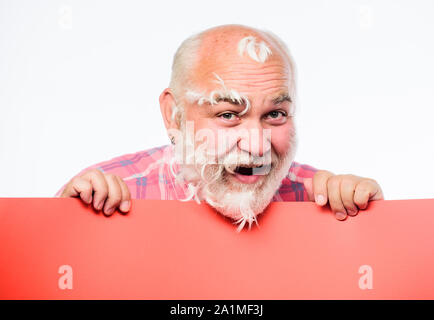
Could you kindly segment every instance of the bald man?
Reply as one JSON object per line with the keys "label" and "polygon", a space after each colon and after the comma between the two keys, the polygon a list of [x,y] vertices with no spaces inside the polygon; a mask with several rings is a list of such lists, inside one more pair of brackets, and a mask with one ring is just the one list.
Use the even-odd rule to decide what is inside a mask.
{"label": "bald man", "polygon": [[130,199],[162,199],[204,202],[239,225],[238,230],[257,221],[256,217],[273,201],[315,201],[320,207],[328,204],[338,220],[344,220],[367,208],[369,201],[383,199],[382,191],[376,180],[350,175],[336,175],[293,161],[296,147],[296,132],[294,124],[295,96],[294,64],[286,46],[278,37],[271,33],[240,25],[226,25],[203,31],[185,40],[178,49],[174,57],[170,85],[161,94],[159,99],[162,116],[171,144],[119,157],[90,167],[82,171],[56,194],[62,197],[78,197],[106,215],[111,215],[118,209],[122,212],[129,212],[131,205]]}

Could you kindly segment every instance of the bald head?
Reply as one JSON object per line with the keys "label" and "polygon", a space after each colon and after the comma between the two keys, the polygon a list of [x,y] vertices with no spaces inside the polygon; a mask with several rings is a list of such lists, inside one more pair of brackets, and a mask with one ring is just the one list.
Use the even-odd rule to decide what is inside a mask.
{"label": "bald head", "polygon": [[202,89],[215,79],[214,74],[225,74],[220,70],[229,70],[235,67],[244,67],[252,73],[259,73],[261,68],[265,70],[271,65],[280,64],[289,78],[294,81],[294,67],[287,48],[279,38],[271,33],[240,25],[224,25],[206,30],[189,38],[182,43],[175,55],[172,70],[172,76],[170,87],[176,96],[182,96],[188,89],[195,88]]}
{"label": "bald head", "polygon": [[[202,53],[210,52],[214,52],[220,55],[231,55],[236,53],[235,48],[237,48],[238,55],[242,57],[245,55],[258,62],[263,63],[271,55],[272,51],[269,47],[273,46],[273,41],[269,41],[264,33],[258,30],[248,27],[237,25],[226,25],[207,30],[202,34]],[[274,51],[278,51],[276,46]]]}

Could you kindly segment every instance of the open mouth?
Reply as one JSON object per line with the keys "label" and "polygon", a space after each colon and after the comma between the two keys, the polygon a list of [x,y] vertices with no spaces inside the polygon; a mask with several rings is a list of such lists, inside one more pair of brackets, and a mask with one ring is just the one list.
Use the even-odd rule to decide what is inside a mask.
{"label": "open mouth", "polygon": [[267,165],[258,165],[260,166],[254,165],[245,165],[239,166],[235,168],[234,172],[245,176],[260,175],[264,175],[268,174],[271,168],[271,164]]}

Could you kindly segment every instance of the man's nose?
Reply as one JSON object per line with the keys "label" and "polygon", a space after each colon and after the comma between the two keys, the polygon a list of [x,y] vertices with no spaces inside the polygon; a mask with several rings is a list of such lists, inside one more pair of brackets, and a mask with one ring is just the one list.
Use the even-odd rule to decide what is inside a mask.
{"label": "man's nose", "polygon": [[261,157],[265,154],[270,151],[271,147],[271,129],[265,129],[260,125],[250,125],[244,132],[245,134],[240,135],[238,142],[238,147],[243,151],[250,153],[252,156]]}

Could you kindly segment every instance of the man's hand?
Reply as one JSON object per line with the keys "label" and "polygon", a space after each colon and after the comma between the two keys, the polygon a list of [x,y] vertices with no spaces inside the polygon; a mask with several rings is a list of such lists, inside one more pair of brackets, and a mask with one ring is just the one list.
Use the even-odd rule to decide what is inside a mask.
{"label": "man's hand", "polygon": [[327,171],[318,171],[312,179],[306,179],[304,183],[307,192],[311,201],[315,201],[319,206],[323,206],[329,203],[332,210],[338,220],[345,220],[348,215],[353,216],[357,215],[358,211],[366,209],[369,201],[376,200],[380,200],[384,199],[382,191],[378,183],[372,179],[359,177],[354,175],[335,175]]}
{"label": "man's hand", "polygon": [[114,213],[118,207],[121,211],[125,213],[129,211],[131,203],[130,200],[130,192],[126,184],[120,177],[110,174],[105,174],[95,168],[86,172],[82,175],[74,178],[67,184],[60,197],[79,197],[87,204],[93,203],[93,207],[98,211],[102,209],[104,214],[108,216]]}

